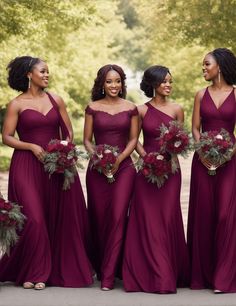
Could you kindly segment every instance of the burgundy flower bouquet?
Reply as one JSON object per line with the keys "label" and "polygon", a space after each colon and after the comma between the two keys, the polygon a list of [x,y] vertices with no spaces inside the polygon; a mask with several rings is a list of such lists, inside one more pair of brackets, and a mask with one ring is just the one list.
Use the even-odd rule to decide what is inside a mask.
{"label": "burgundy flower bouquet", "polygon": [[26,217],[22,214],[20,210],[20,206],[14,203],[12,203],[4,199],[0,192],[0,253],[4,254],[5,253],[9,254],[10,252],[10,248],[17,242],[19,237],[18,238],[17,230],[21,230],[23,228],[23,224]]}
{"label": "burgundy flower bouquet", "polygon": [[70,188],[70,184],[74,182],[74,178],[77,173],[77,167],[83,169],[83,165],[80,162],[81,159],[85,159],[89,156],[85,152],[81,150],[74,144],[67,141],[54,139],[50,141],[45,150],[46,153],[44,159],[44,169],[48,172],[50,177],[54,173],[60,173],[64,174],[63,190],[66,190]]}
{"label": "burgundy flower bouquet", "polygon": [[114,177],[111,172],[111,170],[113,167],[116,161],[119,151],[118,147],[115,147],[105,144],[101,145],[97,145],[93,154],[91,154],[90,163],[90,169],[96,169],[99,173],[103,173],[107,178],[108,182],[111,183],[115,181]]}
{"label": "burgundy flower bouquet", "polygon": [[212,165],[212,167],[208,170],[208,174],[211,175],[215,175],[216,173],[217,166],[213,165],[221,164],[231,159],[232,154],[234,147],[234,145],[231,139],[229,134],[225,129],[221,129],[219,133],[219,131],[210,131],[202,133],[201,133],[200,137],[199,142],[195,144],[195,148],[199,155],[208,160],[209,160]]}
{"label": "burgundy flower bouquet", "polygon": [[177,171],[177,164],[174,163],[169,154],[163,154],[156,152],[151,152],[147,154],[144,157],[139,159],[136,164],[136,168],[138,172],[141,171],[141,172],[148,181],[152,183],[157,185],[158,188],[162,187],[165,182],[168,178],[169,174],[174,173]]}
{"label": "burgundy flower bouquet", "polygon": [[184,129],[183,124],[175,120],[171,121],[168,126],[167,126],[163,124],[160,126],[160,137],[157,139],[159,143],[160,147],[160,152],[167,152],[172,155],[176,155],[178,154],[184,157],[187,157],[189,152],[190,151],[192,147],[190,138],[186,129]]}

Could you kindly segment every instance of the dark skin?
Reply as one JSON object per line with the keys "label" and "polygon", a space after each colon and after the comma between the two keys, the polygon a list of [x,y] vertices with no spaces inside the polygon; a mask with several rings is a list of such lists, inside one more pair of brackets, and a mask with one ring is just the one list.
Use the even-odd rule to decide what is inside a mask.
{"label": "dark skin", "polygon": [[[233,86],[226,83],[222,75],[220,75],[220,82],[219,79],[220,68],[219,66],[214,58],[211,54],[207,54],[203,61],[203,75],[206,81],[211,81],[212,83],[208,88],[209,92],[214,103],[216,108],[219,109],[225,100],[232,90]],[[200,138],[201,123],[200,110],[200,105],[201,101],[206,89],[205,88],[196,93],[194,104],[192,119],[192,133],[195,141],[198,142]],[[208,169],[212,167],[218,168],[221,164],[212,165],[210,161],[202,156],[199,151],[199,157],[203,165]],[[233,153],[235,155],[235,149]]]}
{"label": "dark skin", "polygon": [[[90,102],[89,105],[92,109],[106,112],[112,115],[125,111],[129,110],[134,109],[134,105],[130,102],[119,97],[118,94],[122,87],[120,75],[116,71],[112,70],[107,73],[106,79],[104,84],[105,96],[103,99],[94,102]],[[114,175],[117,171],[121,162],[131,154],[135,147],[137,143],[138,135],[138,116],[131,116],[131,122],[129,138],[128,142],[124,151],[119,154],[113,167],[110,174]],[[92,141],[94,131],[93,130],[93,116],[88,114],[85,115],[84,134],[84,145],[86,149],[89,153],[94,153],[94,145]]]}
{"label": "dark skin", "polygon": [[[48,84],[48,79],[49,75],[48,68],[45,62],[41,61],[33,67],[32,72],[27,73],[30,80],[30,88],[25,92],[21,94],[11,101],[8,105],[3,127],[2,136],[3,143],[15,149],[22,150],[28,150],[32,152],[36,157],[39,161],[43,163],[45,153],[44,149],[40,146],[34,143],[25,142],[18,139],[14,136],[20,113],[27,109],[32,109],[41,113],[45,115],[49,112],[52,107],[52,105],[47,95],[44,91]],[[69,132],[69,136],[67,140],[73,140],[73,132],[71,123],[68,115],[66,110],[64,101],[58,96],[54,94],[51,94],[58,105],[59,110],[62,117],[66,125]],[[45,283],[41,282],[34,284],[28,281],[23,284],[24,289],[36,289],[41,290],[45,288]]]}
{"label": "dark skin", "polygon": [[[155,97],[152,98],[149,102],[150,102],[152,106],[173,118],[173,120],[177,120],[181,122],[184,122],[184,114],[183,110],[178,104],[168,101],[168,96],[170,95],[172,87],[172,79],[170,74],[167,74],[165,78],[161,84],[156,88],[155,93]],[[147,105],[143,104],[145,105],[140,105],[138,108],[140,120],[139,121],[139,130],[141,130],[142,122],[142,121],[145,116],[148,109]],[[144,149],[141,143],[139,141],[136,147],[136,150],[141,157],[143,157],[147,154]]]}
{"label": "dark skin", "polygon": [[[49,75],[48,68],[45,62],[41,62],[37,64],[33,68],[32,72],[27,73],[30,78],[30,88],[25,92],[21,94],[12,100],[8,105],[3,127],[2,136],[3,143],[13,148],[21,150],[30,150],[36,156],[39,161],[43,162],[44,157],[45,153],[43,148],[37,144],[25,142],[18,139],[14,136],[15,134],[16,128],[20,113],[27,109],[32,109],[37,111],[45,115],[49,112],[52,107],[52,105],[47,95],[44,91],[48,84],[48,79]],[[66,125],[70,135],[67,140],[73,140],[73,132],[71,123],[68,115],[66,109],[65,104],[62,98],[54,94],[51,94],[57,103],[59,108],[60,113]]]}

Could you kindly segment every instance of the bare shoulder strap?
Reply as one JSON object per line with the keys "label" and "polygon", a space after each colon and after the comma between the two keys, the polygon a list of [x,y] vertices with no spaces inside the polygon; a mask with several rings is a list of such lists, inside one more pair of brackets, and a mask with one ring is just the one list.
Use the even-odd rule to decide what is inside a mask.
{"label": "bare shoulder strap", "polygon": [[65,139],[69,136],[69,132],[65,123],[60,113],[59,108],[57,103],[51,95],[47,91],[46,93],[48,96],[52,104],[58,115],[59,119],[60,126],[62,135],[62,138]]}

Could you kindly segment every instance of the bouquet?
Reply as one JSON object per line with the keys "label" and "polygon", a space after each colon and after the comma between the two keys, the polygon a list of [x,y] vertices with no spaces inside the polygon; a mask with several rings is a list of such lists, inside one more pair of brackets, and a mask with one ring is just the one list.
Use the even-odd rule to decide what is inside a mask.
{"label": "bouquet", "polygon": [[176,172],[178,167],[176,163],[171,158],[170,154],[162,154],[158,152],[151,152],[147,154],[142,158],[140,158],[136,164],[136,168],[138,172],[141,171],[141,172],[148,181],[149,182],[156,184],[158,188],[162,187],[165,182],[168,178],[168,175]]}
{"label": "bouquet", "polygon": [[14,245],[18,240],[17,230],[21,230],[23,226],[24,220],[27,218],[21,213],[20,208],[20,206],[14,203],[12,203],[4,199],[0,192],[0,253],[5,253],[9,254],[10,251],[10,247]]}
{"label": "bouquet", "polygon": [[169,125],[167,126],[163,124],[160,127],[160,137],[157,139],[159,143],[160,147],[160,152],[167,152],[172,155],[176,155],[179,154],[184,157],[187,157],[189,152],[191,149],[191,142],[187,130],[185,130],[182,123],[172,120],[174,121],[170,121]]}
{"label": "bouquet", "polygon": [[90,163],[90,169],[95,169],[100,173],[101,173],[105,174],[107,178],[109,183],[111,183],[115,181],[114,177],[111,172],[111,170],[116,161],[119,151],[118,147],[114,147],[106,144],[102,144],[104,145],[99,145],[95,147],[95,151],[94,152],[91,156]]}
{"label": "bouquet", "polygon": [[77,173],[77,167],[83,169],[83,165],[78,161],[81,159],[87,159],[87,154],[81,150],[72,143],[67,141],[54,139],[50,141],[45,150],[46,152],[44,159],[44,167],[45,171],[49,172],[49,177],[54,173],[60,173],[64,174],[63,190],[66,190],[70,188],[70,184],[74,182],[74,178]]}
{"label": "bouquet", "polygon": [[221,164],[231,159],[231,155],[233,151],[234,147],[233,141],[232,143],[229,133],[224,129],[221,129],[220,132],[216,131],[210,131],[202,133],[201,133],[200,137],[199,142],[195,144],[195,147],[200,156],[201,156],[205,159],[209,160],[212,165],[208,172],[209,175],[215,175],[216,173],[217,166],[214,166],[220,164]]}

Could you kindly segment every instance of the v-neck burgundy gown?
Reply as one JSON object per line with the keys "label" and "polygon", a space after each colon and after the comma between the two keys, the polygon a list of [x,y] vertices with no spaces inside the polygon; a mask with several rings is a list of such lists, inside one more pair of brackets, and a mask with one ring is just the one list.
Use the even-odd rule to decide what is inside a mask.
{"label": "v-neck burgundy gown", "polygon": [[[14,150],[9,173],[9,185],[8,196],[10,200],[22,206],[22,210],[27,218],[18,243],[12,248],[9,258],[6,254],[0,261],[0,281],[12,281],[19,285],[26,281],[35,282],[45,282],[50,285],[72,287],[86,286],[92,283],[91,265],[87,257],[85,245],[87,238],[87,211],[79,177],[75,176],[75,182],[68,191],[62,191],[63,175],[54,173],[49,180],[49,174],[44,171],[43,163],[39,162],[32,152],[27,150]],[[45,115],[32,109],[26,109],[20,113],[17,126],[17,132],[20,140],[40,145],[44,148],[51,139],[59,139],[59,126],[66,138],[68,132],[60,114],[56,103],[48,93],[53,108]]]}
{"label": "v-neck burgundy gown", "polygon": [[[148,182],[141,173],[137,173],[131,206],[126,238],[123,265],[123,278],[124,286],[126,291],[138,291],[164,293],[176,293],[176,286],[186,286],[188,283],[188,275],[189,271],[187,246],[185,241],[180,202],[181,174],[180,169],[179,172],[173,175],[169,175],[168,179],[159,190],[156,185]],[[163,122],[166,126],[173,118],[155,108],[150,103],[146,103],[148,108],[142,123],[142,127],[144,139],[144,148],[147,153],[152,152],[157,152],[159,148],[156,138],[160,135],[158,128]]]}
{"label": "v-neck burgundy gown", "polygon": [[[113,288],[115,276],[118,272],[119,261],[121,260],[122,250],[125,234],[125,228],[130,201],[133,189],[133,185],[135,176],[135,170],[130,156],[120,163],[118,170],[115,175],[115,182],[109,184],[106,177],[95,170],[91,170],[88,166],[87,175],[88,208],[92,239],[92,262],[103,287]],[[107,144],[113,146],[118,146],[121,153],[125,148],[128,141],[132,116],[138,116],[137,109],[123,111],[114,115],[101,111],[94,110],[88,106],[85,112],[93,117],[93,126],[95,141],[96,145],[103,144]]]}
{"label": "v-neck burgundy gown", "polygon": [[[208,175],[207,170],[200,161],[196,152],[192,162],[192,169],[189,210],[188,227],[188,243],[191,259],[191,289],[197,289],[208,288],[217,289],[226,292],[236,292],[236,156],[216,170],[216,175],[212,176]],[[203,132],[213,130],[219,131],[222,127],[229,132],[233,142],[235,142],[234,132],[236,119],[236,101],[233,89],[218,110],[207,88],[201,101],[200,112]]]}

